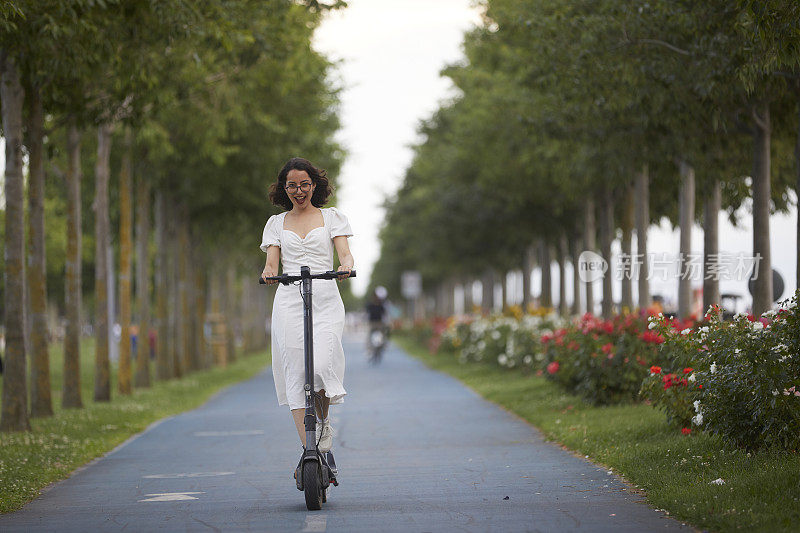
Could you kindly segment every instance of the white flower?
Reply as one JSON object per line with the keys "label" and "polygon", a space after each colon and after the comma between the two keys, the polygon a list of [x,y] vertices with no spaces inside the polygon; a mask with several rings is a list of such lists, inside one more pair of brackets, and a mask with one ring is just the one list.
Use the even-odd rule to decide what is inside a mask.
{"label": "white flower", "polygon": [[696,378],[694,373],[692,373],[688,378],[688,382],[692,382],[692,383],[696,381]]}
{"label": "white flower", "polygon": [[648,326],[648,329],[651,330],[655,328],[657,324],[656,321],[651,321]]}
{"label": "white flower", "polygon": [[695,400],[693,403],[693,404],[695,411],[699,413],[700,411],[700,407],[701,403],[700,400]]}
{"label": "white flower", "polygon": [[772,395],[775,396],[779,395],[779,391],[776,389],[772,391]]}
{"label": "white flower", "polygon": [[741,351],[741,349],[737,348],[735,348],[734,351],[735,354],[739,354]]}
{"label": "white flower", "polygon": [[499,331],[496,330],[491,333],[491,335],[492,339],[496,340],[500,339],[501,335]]}
{"label": "white flower", "polygon": [[703,417],[702,413],[697,413],[691,420],[693,424],[698,426],[702,425],[703,421]]}
{"label": "white flower", "polygon": [[507,356],[504,354],[500,354],[502,355],[498,356],[498,362],[501,366],[505,366],[507,364],[508,360]]}
{"label": "white flower", "polygon": [[768,310],[762,314],[763,317],[770,318],[776,315],[776,311],[774,310]]}
{"label": "white flower", "polygon": [[752,321],[752,328],[754,331],[758,331],[762,330],[764,326],[762,322],[758,321],[754,321],[753,323]]}
{"label": "white flower", "polygon": [[523,363],[527,365],[531,365],[533,360],[534,359],[530,356],[532,355],[525,355],[523,358]]}
{"label": "white flower", "polygon": [[710,484],[715,485],[724,485],[725,483],[725,482],[721,477],[710,482]]}
{"label": "white flower", "polygon": [[717,366],[715,362],[713,362],[710,367],[710,373],[715,373],[717,369]]}
{"label": "white flower", "polygon": [[691,333],[691,328],[687,328],[681,331],[681,335],[687,335]]}

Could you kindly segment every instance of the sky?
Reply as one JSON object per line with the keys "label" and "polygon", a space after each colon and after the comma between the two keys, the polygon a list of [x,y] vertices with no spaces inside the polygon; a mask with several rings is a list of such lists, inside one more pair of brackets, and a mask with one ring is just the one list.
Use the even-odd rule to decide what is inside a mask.
{"label": "sky", "polygon": [[[378,233],[384,218],[383,201],[397,190],[412,157],[411,146],[420,140],[416,130],[420,120],[428,119],[443,100],[455,96],[452,84],[438,74],[445,65],[461,60],[463,32],[480,22],[480,13],[469,0],[350,0],[349,7],[329,14],[315,34],[315,48],[338,63],[337,76],[344,89],[340,114],[342,125],[338,138],[349,153],[339,176],[338,205],[349,218],[355,234],[351,246],[359,276],[353,280],[355,293],[361,294],[366,288],[373,265],[380,255]],[[796,248],[795,243],[796,208],[788,214],[774,215],[771,220],[772,263],[786,283],[785,298],[795,289]],[[735,229],[720,213],[720,250],[730,253],[750,254],[752,250],[752,232],[750,215],[746,208],[738,213],[741,222]],[[674,257],[678,254],[679,232],[664,223],[651,227],[648,238],[649,251]],[[677,281],[653,279],[651,290],[669,300],[677,297]],[[721,291],[741,294],[745,306],[749,298],[745,280],[722,280]],[[697,227],[693,230],[692,251],[702,252],[702,231]],[[615,296],[619,299],[620,285],[615,284]]]}

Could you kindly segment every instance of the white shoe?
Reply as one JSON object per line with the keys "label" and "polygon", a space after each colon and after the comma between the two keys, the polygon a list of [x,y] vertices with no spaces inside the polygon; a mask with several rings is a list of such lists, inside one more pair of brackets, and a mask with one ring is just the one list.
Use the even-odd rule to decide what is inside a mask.
{"label": "white shoe", "polygon": [[326,452],[330,451],[332,444],[332,430],[329,419],[325,419],[321,424],[319,422],[317,425],[317,431],[319,436],[319,440],[317,448],[321,452]]}

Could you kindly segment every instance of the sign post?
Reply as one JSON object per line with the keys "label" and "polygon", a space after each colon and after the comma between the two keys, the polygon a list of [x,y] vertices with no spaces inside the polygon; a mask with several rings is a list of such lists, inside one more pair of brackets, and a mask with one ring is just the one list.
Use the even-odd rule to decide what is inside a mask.
{"label": "sign post", "polygon": [[402,295],[409,303],[410,307],[410,311],[409,315],[416,319],[420,319],[424,318],[424,310],[420,303],[420,298],[422,295],[422,277],[419,271],[406,271],[401,274],[401,291]]}

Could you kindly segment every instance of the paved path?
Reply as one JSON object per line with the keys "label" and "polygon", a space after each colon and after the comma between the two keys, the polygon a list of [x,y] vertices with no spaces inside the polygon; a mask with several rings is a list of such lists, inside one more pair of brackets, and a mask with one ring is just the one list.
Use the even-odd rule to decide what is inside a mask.
{"label": "paved path", "polygon": [[613,475],[542,440],[537,430],[484,400],[452,378],[432,371],[394,347],[388,350],[380,367],[368,367],[360,341],[345,345],[348,361],[346,386],[350,395],[332,416],[337,435],[333,445],[342,480],[320,512],[307,512],[302,494],[294,486],[292,472],[301,451],[287,410],[276,405],[270,372],[226,390],[200,408],[166,420],[51,489],[17,513],[0,516],[0,531],[301,531],[305,532],[576,531],[672,531],[686,528],[645,505]]}

